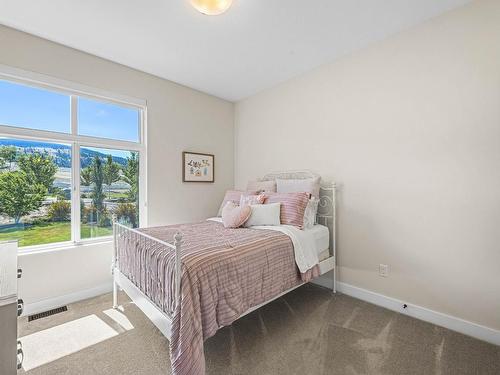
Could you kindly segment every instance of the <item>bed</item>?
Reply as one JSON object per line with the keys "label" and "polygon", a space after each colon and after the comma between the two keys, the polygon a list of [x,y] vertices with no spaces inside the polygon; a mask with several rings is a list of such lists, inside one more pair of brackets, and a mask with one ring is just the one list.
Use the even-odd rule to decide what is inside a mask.
{"label": "bed", "polygon": [[[309,229],[302,230],[287,226],[271,227],[225,228],[216,217],[197,223],[151,228],[132,229],[114,222],[113,291],[113,307],[118,308],[118,288],[122,289],[168,339],[170,343],[172,369],[173,375],[204,374],[205,370],[203,342],[219,329],[325,273],[332,271],[334,293],[336,291],[335,274],[336,260],[335,233],[335,184],[322,182],[320,190],[317,224]],[[318,176],[308,170],[267,174],[261,181],[269,181],[277,179],[304,179]],[[306,267],[298,260],[305,255],[313,255],[317,262]]]}

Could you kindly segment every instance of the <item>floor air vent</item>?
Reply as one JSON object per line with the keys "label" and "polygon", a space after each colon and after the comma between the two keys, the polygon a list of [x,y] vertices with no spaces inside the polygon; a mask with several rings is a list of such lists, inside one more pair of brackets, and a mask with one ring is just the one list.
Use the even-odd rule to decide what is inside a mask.
{"label": "floor air vent", "polygon": [[63,306],[58,308],[57,308],[43,312],[36,314],[30,315],[28,318],[28,322],[32,322],[31,321],[43,318],[56,314],[67,311],[67,306]]}

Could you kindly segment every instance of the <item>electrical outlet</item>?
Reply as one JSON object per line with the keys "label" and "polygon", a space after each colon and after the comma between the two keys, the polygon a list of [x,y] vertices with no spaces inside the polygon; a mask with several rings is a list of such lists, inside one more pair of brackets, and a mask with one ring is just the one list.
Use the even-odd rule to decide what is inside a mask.
{"label": "electrical outlet", "polygon": [[388,277],[389,275],[389,266],[385,264],[380,264],[379,267],[379,275],[382,277]]}

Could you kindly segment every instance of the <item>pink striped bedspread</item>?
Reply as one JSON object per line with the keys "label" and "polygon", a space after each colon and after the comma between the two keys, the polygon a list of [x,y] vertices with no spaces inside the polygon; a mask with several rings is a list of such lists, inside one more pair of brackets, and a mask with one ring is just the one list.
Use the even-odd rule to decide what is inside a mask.
{"label": "pink striped bedspread", "polygon": [[319,274],[319,267],[315,266],[304,274],[300,273],[295,262],[293,244],[288,236],[276,231],[244,228],[230,229],[217,222],[207,221],[198,223],[142,229],[146,234],[172,244],[174,234],[179,230],[183,235],[182,258],[181,302],[174,310],[174,283],[175,251],[164,246],[155,246],[147,245],[136,238],[124,236],[118,240],[118,262],[120,271],[126,276],[160,308],[172,316],[172,335],[170,346],[172,371],[174,375],[205,375],[205,360],[203,346],[204,341],[215,334],[219,328],[229,325],[249,309],[272,299],[285,291],[311,279]]}

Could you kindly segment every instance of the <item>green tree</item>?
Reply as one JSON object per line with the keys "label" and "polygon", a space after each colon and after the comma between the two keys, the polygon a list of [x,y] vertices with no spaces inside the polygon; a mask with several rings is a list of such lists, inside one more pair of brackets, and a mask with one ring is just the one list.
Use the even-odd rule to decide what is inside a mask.
{"label": "green tree", "polygon": [[91,172],[92,170],[91,176],[93,183],[93,187],[91,195],[94,207],[96,208],[97,212],[103,212],[104,206],[104,199],[105,197],[103,192],[103,188],[104,174],[103,167],[101,159],[97,156],[95,156],[92,162],[91,167]]}
{"label": "green tree", "polygon": [[116,163],[113,160],[111,155],[107,155],[107,159],[106,162],[103,167],[104,178],[103,182],[107,185],[108,197],[110,192],[111,184],[120,180],[120,166]]}
{"label": "green tree", "polygon": [[123,177],[124,181],[130,185],[130,190],[129,188],[128,195],[129,199],[133,202],[138,202],[139,171],[139,161],[138,154],[133,152],[129,158],[127,158],[127,164],[123,171],[124,175]]}
{"label": "green tree", "polygon": [[13,146],[4,146],[0,147],[0,168],[5,168],[5,163],[9,163],[9,171],[12,170],[12,163],[17,160],[18,151],[17,153],[17,148]]}
{"label": "green tree", "polygon": [[14,219],[16,224],[18,224],[22,216],[26,215],[40,208],[47,191],[46,187],[39,183],[32,183],[24,171],[10,171],[5,173],[0,174],[0,213],[8,216]]}
{"label": "green tree", "polygon": [[137,207],[135,203],[122,203],[117,205],[113,212],[116,216],[119,222],[123,224],[123,223],[128,224],[135,228],[138,226],[138,212]]}
{"label": "green tree", "polygon": [[48,216],[51,221],[59,222],[64,221],[69,221],[71,217],[71,202],[64,200],[58,200],[60,201],[53,202],[50,206],[48,212]]}
{"label": "green tree", "polygon": [[81,185],[86,186],[90,186],[92,183],[92,168],[90,167],[86,167],[82,169],[81,168],[80,175]]}
{"label": "green tree", "polygon": [[57,167],[52,157],[45,153],[32,153],[30,154],[23,154],[18,159],[18,163],[20,170],[24,172],[29,180],[31,184],[40,184],[46,187],[47,191],[51,191],[57,169]]}

